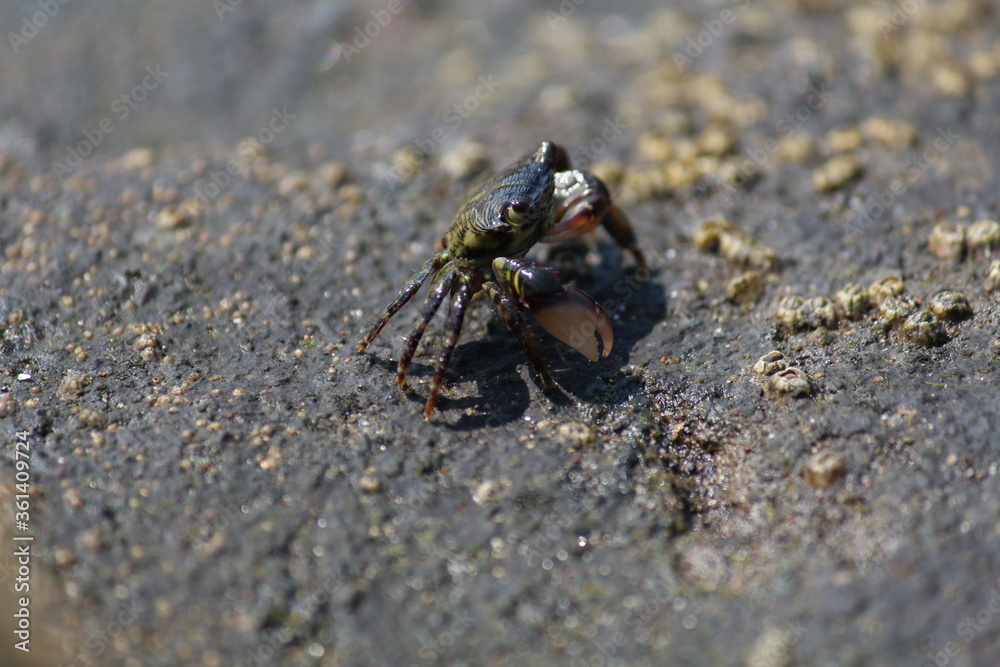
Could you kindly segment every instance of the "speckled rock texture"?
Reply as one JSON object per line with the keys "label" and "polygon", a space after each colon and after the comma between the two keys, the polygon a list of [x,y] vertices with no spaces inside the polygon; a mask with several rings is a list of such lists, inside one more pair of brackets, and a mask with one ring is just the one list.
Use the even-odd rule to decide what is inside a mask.
{"label": "speckled rock texture", "polygon": [[[713,665],[767,666],[990,665],[1000,653],[1000,280],[1000,123],[1000,17],[993,2],[787,0],[776,3],[433,2],[163,3],[108,1],[4,5],[0,108],[0,661],[7,665]],[[539,331],[557,390],[544,390],[515,338],[480,299],[468,316],[432,424],[420,419],[445,317],[433,321],[413,363],[409,390],[395,385],[395,364],[423,296],[397,315],[363,355],[353,349],[376,316],[433,248],[470,186],[533,149],[545,138],[564,145],[576,165],[601,176],[635,225],[651,269],[639,272],[600,229],[583,247],[532,252],[601,302],[615,323],[614,352],[595,364]],[[30,535],[30,654],[15,649],[19,567],[14,537]],[[28,495],[28,525],[16,524],[17,495]]]}

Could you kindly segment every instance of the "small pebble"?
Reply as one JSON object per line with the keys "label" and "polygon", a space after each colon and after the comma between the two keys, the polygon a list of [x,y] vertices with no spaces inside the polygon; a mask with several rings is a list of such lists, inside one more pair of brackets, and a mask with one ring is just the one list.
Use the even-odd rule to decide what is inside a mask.
{"label": "small pebble", "polygon": [[137,337],[133,344],[133,348],[138,351],[150,348],[154,348],[159,344],[155,336],[149,333],[143,333]]}
{"label": "small pebble", "polygon": [[153,162],[153,152],[148,148],[139,147],[131,150],[123,155],[119,160],[120,166],[129,170],[142,168],[150,166]]}
{"label": "small pebble", "polygon": [[969,74],[962,65],[957,62],[939,62],[930,72],[930,81],[938,92],[945,96],[957,99],[967,97],[971,83]]}
{"label": "small pebble", "polygon": [[63,497],[68,506],[73,509],[78,509],[84,505],[83,497],[82,496],[78,489],[71,487],[64,491]]}
{"label": "small pebble", "polygon": [[556,427],[555,432],[557,439],[565,446],[576,449],[580,449],[593,444],[597,441],[597,435],[589,425],[576,421],[570,421],[561,423]]}
{"label": "small pebble", "polygon": [[658,163],[664,163],[672,157],[673,151],[673,145],[670,140],[660,135],[649,133],[644,133],[637,138],[636,145],[636,152],[640,159],[647,162]]}
{"label": "small pebble", "polygon": [[154,228],[161,230],[170,230],[179,228],[190,222],[191,216],[191,212],[188,208],[183,206],[179,207],[168,206],[160,211],[157,215],[154,221]]}
{"label": "small pebble", "polygon": [[725,234],[736,234],[738,232],[731,222],[721,216],[717,216],[703,221],[693,233],[692,239],[697,249],[703,252],[715,253],[719,251],[722,236]]}
{"label": "small pebble", "polygon": [[1000,248],[1000,223],[992,220],[983,219],[975,222],[970,226],[966,232],[966,244],[970,252],[974,253],[981,251],[991,252]]}
{"label": "small pebble", "polygon": [[808,159],[813,150],[813,138],[806,133],[799,131],[795,131],[785,135],[779,142],[778,151],[778,156],[784,160],[794,163],[800,163]]}
{"label": "small pebble", "polygon": [[960,293],[952,291],[942,291],[932,297],[928,302],[927,307],[935,316],[944,321],[948,321],[955,322],[967,319],[974,314],[965,296]]}
{"label": "small pebble", "polygon": [[[412,178],[421,168],[425,160],[425,154],[413,146],[405,146],[393,152],[390,158],[393,169],[398,176],[404,179]],[[353,195],[355,186],[348,184],[342,186],[338,189],[338,193],[345,202],[352,203],[353,197],[344,195]]]}
{"label": "small pebble", "polygon": [[731,152],[736,142],[736,137],[733,131],[729,128],[725,126],[716,124],[708,126],[697,139],[697,147],[700,154],[705,155],[724,155]]}
{"label": "small pebble", "polygon": [[766,270],[772,269],[777,262],[777,255],[772,249],[759,243],[748,234],[737,228],[727,219],[719,215],[704,221],[694,232],[692,236],[695,246],[703,252],[717,253],[726,260],[735,265]]}
{"label": "small pebble", "polygon": [[369,475],[364,475],[358,479],[359,488],[366,493],[372,493],[377,492],[380,488],[380,483],[378,479]]}
{"label": "small pebble", "polygon": [[743,663],[747,667],[765,666],[770,667],[791,667],[794,663],[793,647],[799,638],[789,629],[772,626],[767,626],[755,640]]}
{"label": "small pebble", "polygon": [[17,402],[15,398],[8,393],[0,394],[0,419],[6,418],[13,414],[17,411]]}
{"label": "small pebble", "polygon": [[283,196],[288,196],[307,189],[309,185],[310,179],[309,175],[303,170],[294,170],[282,177],[279,181],[277,187],[278,193]]}
{"label": "small pebble", "polygon": [[80,410],[77,416],[81,423],[92,429],[104,429],[107,425],[107,418],[101,413],[94,410],[85,408],[85,409]]}
{"label": "small pebble", "polygon": [[857,284],[849,284],[838,291],[834,298],[835,303],[840,313],[846,318],[852,320],[857,320],[862,318],[871,308],[871,299],[868,292],[861,286]]}
{"label": "small pebble", "polygon": [[863,144],[863,137],[861,131],[856,127],[846,127],[844,128],[837,128],[829,131],[826,136],[826,143],[832,153],[844,153],[858,149]]}
{"label": "small pebble", "polygon": [[85,530],[79,534],[78,541],[81,546],[91,551],[97,552],[104,546],[104,530],[99,526]]}
{"label": "small pebble", "polygon": [[65,568],[73,565],[76,561],[75,554],[68,548],[61,546],[57,546],[53,548],[52,553],[56,566],[60,568]]}
{"label": "small pebble", "polygon": [[490,168],[492,164],[487,146],[479,142],[464,141],[442,154],[439,161],[441,167],[449,177],[458,180],[465,180],[483,172]]}
{"label": "small pebble", "polygon": [[812,176],[814,188],[819,192],[828,192],[839,189],[860,175],[862,169],[859,160],[852,154],[842,154],[835,156],[814,170]]}
{"label": "small pebble", "polygon": [[898,333],[899,338],[904,341],[924,346],[934,346],[943,344],[948,341],[948,334],[942,322],[929,310],[920,310],[909,316],[900,326]]}
{"label": "small pebble", "polygon": [[903,298],[889,296],[882,299],[879,303],[879,315],[888,329],[896,329],[902,322],[916,307],[907,300]]}
{"label": "small pebble", "polygon": [[991,264],[988,275],[984,282],[984,289],[989,292],[1000,290],[1000,260],[994,260]]}
{"label": "small pebble", "polygon": [[881,117],[872,117],[865,121],[861,127],[862,133],[868,138],[893,149],[900,150],[904,149],[911,145],[916,135],[915,127],[906,120]]}
{"label": "small pebble", "polygon": [[803,469],[803,477],[808,485],[818,488],[828,488],[840,478],[842,477],[846,470],[846,466],[842,456],[830,451],[824,451],[812,455],[807,461]]}
{"label": "small pebble", "polygon": [[799,368],[791,366],[777,372],[769,377],[764,387],[764,394],[766,398],[773,399],[784,396],[795,398],[809,396],[812,391],[811,381],[806,373]]}
{"label": "small pebble", "polygon": [[942,259],[958,260],[964,255],[966,234],[965,227],[959,223],[951,222],[941,222],[934,227],[928,240],[928,248],[932,254]]}
{"label": "small pebble", "polygon": [[775,318],[779,324],[787,330],[792,331],[796,331],[802,318],[802,311],[804,302],[802,298],[798,296],[788,296],[782,298],[779,302],[775,314]]}
{"label": "small pebble", "polygon": [[824,296],[815,296],[805,301],[805,309],[810,319],[810,324],[815,323],[813,328],[820,327],[825,327],[828,329],[835,329],[837,326],[837,311],[832,301]]}
{"label": "small pebble", "polygon": [[760,375],[769,376],[788,368],[788,362],[784,354],[776,349],[760,357],[753,367],[753,372]]}
{"label": "small pebble", "polygon": [[477,487],[472,496],[473,501],[478,505],[481,505],[492,497],[496,490],[496,484],[491,480],[483,480]]}
{"label": "small pebble", "polygon": [[737,304],[752,303],[758,301],[763,295],[765,291],[765,282],[763,277],[759,272],[751,271],[742,274],[731,280],[727,287],[727,299]]}
{"label": "small pebble", "polygon": [[901,295],[904,290],[902,278],[898,276],[888,276],[870,284],[868,290],[868,294],[871,301],[877,304],[887,297],[895,297]]}
{"label": "small pebble", "polygon": [[133,348],[140,353],[140,356],[146,361],[153,361],[157,356],[159,343],[156,337],[150,333],[143,333],[137,337],[133,344]]}
{"label": "small pebble", "polygon": [[70,400],[79,396],[90,383],[92,379],[91,375],[87,373],[72,372],[64,378],[60,384],[58,391],[59,397],[64,400]]}
{"label": "small pebble", "polygon": [[346,165],[344,163],[336,161],[332,161],[321,164],[318,169],[318,174],[325,185],[332,187],[336,187],[343,184],[347,180],[348,172]]}
{"label": "small pebble", "polygon": [[806,330],[811,330],[821,327],[829,329],[836,328],[838,316],[833,304],[828,298],[821,296],[806,299],[796,296],[790,296],[782,299],[779,303],[775,316],[779,324],[787,330],[792,332]]}

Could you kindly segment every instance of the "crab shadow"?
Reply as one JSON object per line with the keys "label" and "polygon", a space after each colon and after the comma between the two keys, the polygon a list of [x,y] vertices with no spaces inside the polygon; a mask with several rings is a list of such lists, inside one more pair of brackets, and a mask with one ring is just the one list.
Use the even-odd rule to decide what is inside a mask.
{"label": "crab shadow", "polygon": [[[557,386],[546,389],[513,335],[494,317],[486,335],[460,344],[456,350],[446,376],[446,384],[454,388],[471,384],[476,387],[465,396],[439,396],[437,421],[446,428],[461,431],[473,431],[502,425],[522,418],[536,396],[557,410],[580,403],[613,407],[623,405],[643,389],[641,380],[625,370],[635,348],[667,315],[666,291],[657,281],[660,270],[630,269],[579,283],[579,287],[592,295],[613,318],[615,337],[610,356],[593,363],[543,331],[532,320],[531,324],[542,343],[548,369]],[[409,399],[417,406],[426,401],[427,381],[434,372],[425,359],[413,363],[410,373]],[[529,382],[533,383],[537,391],[530,391]]]}

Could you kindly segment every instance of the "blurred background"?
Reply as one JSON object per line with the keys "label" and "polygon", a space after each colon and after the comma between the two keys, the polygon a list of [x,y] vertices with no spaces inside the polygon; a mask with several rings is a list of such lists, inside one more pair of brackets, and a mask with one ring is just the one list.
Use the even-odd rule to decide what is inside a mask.
{"label": "blurred background", "polygon": [[[5,3],[0,12],[7,37],[0,83],[0,106],[6,133],[48,156],[58,157],[107,117],[117,128],[97,147],[101,154],[116,154],[138,145],[158,149],[186,142],[236,142],[264,127],[274,108],[287,109],[296,119],[280,141],[319,139],[338,150],[365,143],[400,144],[423,138],[422,134],[442,125],[449,133],[443,144],[453,144],[463,136],[494,136],[488,129],[499,117],[531,134],[529,120],[560,128],[579,120],[574,102],[617,107],[606,88],[613,66],[631,60],[636,76],[682,30],[654,3],[567,2],[547,8],[534,3],[510,1],[485,5],[468,2],[293,2],[280,4],[242,0],[169,3],[116,1],[50,3],[35,1]],[[499,83],[463,121],[460,132],[442,118],[449,108],[474,94],[480,75]],[[164,77],[142,100],[125,101],[131,113],[124,119],[121,98],[141,85],[149,67],[160,69]],[[645,34],[643,44],[628,43],[652,11],[662,15],[656,34]],[[591,24],[596,32],[580,33],[580,26]]]}
{"label": "blurred background", "polygon": [[[74,149],[101,156],[118,156],[137,146],[165,153],[205,144],[233,149],[244,139],[261,135],[277,112],[284,122],[266,148],[286,152],[289,161],[328,158],[348,161],[355,174],[370,170],[386,180],[415,174],[419,162],[443,160],[446,173],[459,176],[484,169],[498,152],[508,161],[550,136],[568,146],[581,159],[601,158],[653,164],[678,163],[674,173],[635,178],[638,194],[670,194],[703,178],[727,180],[725,161],[736,169],[745,152],[800,127],[813,111],[792,124],[781,125],[822,83],[837,93],[822,101],[823,126],[833,126],[867,110],[932,125],[951,117],[979,93],[976,83],[991,79],[999,65],[992,22],[996,9],[988,2],[910,3],[786,0],[771,3],[731,0],[692,4],[633,1],[567,0],[540,4],[510,0],[485,5],[460,1],[291,2],[280,5],[249,0],[164,3],[105,0],[86,2],[15,1],[0,7],[6,42],[0,74],[0,143],[45,162],[76,160]],[[617,132],[611,142],[596,141],[617,120]],[[808,155],[808,142],[790,151]]]}

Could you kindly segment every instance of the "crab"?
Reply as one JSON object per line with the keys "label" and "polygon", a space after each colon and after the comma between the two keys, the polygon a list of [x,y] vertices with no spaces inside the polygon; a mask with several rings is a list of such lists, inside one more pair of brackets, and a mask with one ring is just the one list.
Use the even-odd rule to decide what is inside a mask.
{"label": "crab", "polygon": [[555,270],[525,259],[526,253],[537,244],[571,240],[602,225],[616,243],[631,253],[639,267],[647,266],[628,217],[612,203],[607,187],[593,173],[572,169],[564,149],[549,141],[542,141],[539,147],[477,188],[455,216],[438,245],[438,251],[415,272],[357,345],[357,352],[362,354],[389,321],[430,278],[430,288],[419,320],[408,337],[397,367],[397,384],[405,386],[409,368],[425,330],[446,298],[450,299],[445,331],[447,338],[438,355],[423,416],[430,421],[451,358],[459,338],[467,308],[475,295],[485,293],[497,314],[517,338],[546,389],[556,387],[546,367],[541,345],[520,308],[527,308],[541,327],[594,362],[609,355],[613,344],[613,328],[607,313],[591,296],[573,286],[564,286]]}

